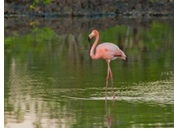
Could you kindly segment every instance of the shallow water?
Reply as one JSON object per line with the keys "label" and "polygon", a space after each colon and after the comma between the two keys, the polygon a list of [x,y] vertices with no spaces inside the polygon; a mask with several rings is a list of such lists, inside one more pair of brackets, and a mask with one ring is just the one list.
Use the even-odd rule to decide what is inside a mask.
{"label": "shallow water", "polygon": [[[90,48],[94,41],[94,37],[91,43],[87,42],[87,37],[92,30],[91,29],[76,33],[58,33],[47,26],[39,28],[31,22],[29,24],[33,27],[30,33],[23,34],[18,31],[10,31],[14,35],[4,37],[4,127],[66,127],[78,128],[105,127],[117,128],[122,127],[174,127],[174,57],[174,26],[173,22],[164,21],[159,20],[154,20],[146,27],[116,24],[103,30],[98,30],[100,34],[100,43],[109,41],[116,44],[124,51],[127,56],[127,61],[119,59],[111,61],[111,67],[113,74],[114,87],[116,99],[113,103],[112,90],[110,80],[107,95],[108,95],[106,102],[105,97],[107,66],[106,61],[101,59],[96,60],[92,60],[89,55]],[[63,25],[61,30],[66,28]],[[129,17],[126,22],[129,23]]]}

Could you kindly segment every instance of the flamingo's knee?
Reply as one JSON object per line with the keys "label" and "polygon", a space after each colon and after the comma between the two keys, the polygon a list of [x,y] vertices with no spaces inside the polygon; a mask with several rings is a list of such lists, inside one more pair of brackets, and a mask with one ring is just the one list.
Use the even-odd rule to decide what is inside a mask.
{"label": "flamingo's knee", "polygon": [[109,76],[108,77],[107,75],[106,80],[109,80]]}

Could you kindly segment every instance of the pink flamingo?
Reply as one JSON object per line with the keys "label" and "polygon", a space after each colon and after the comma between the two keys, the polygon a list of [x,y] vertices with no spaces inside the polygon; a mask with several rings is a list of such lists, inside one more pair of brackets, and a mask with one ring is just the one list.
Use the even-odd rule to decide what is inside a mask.
{"label": "pink flamingo", "polygon": [[[103,43],[97,46],[97,48],[96,45],[97,45],[99,38],[99,34],[97,30],[93,30],[89,36],[88,38],[90,43],[90,39],[94,36],[96,36],[96,39],[90,51],[90,55],[92,59],[97,59],[102,58],[106,60],[108,67],[106,82],[106,91],[105,98],[107,98],[107,90],[109,75],[109,71],[110,73],[111,83],[112,85],[113,97],[115,100],[115,96],[113,86],[113,77],[112,72],[110,66],[110,60],[114,60],[118,58],[120,58],[124,60],[126,59],[126,56],[122,50],[116,45],[112,43],[106,42],[108,43]],[[94,55],[94,52],[95,46],[96,48],[96,53]]]}

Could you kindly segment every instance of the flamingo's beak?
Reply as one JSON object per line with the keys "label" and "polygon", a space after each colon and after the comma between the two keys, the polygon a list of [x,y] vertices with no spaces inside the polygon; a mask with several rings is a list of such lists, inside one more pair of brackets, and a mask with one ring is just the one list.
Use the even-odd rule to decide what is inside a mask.
{"label": "flamingo's beak", "polygon": [[90,43],[90,39],[91,40],[89,36],[88,35],[88,40]]}
{"label": "flamingo's beak", "polygon": [[94,35],[95,36],[93,32],[88,36],[89,43],[91,39]]}

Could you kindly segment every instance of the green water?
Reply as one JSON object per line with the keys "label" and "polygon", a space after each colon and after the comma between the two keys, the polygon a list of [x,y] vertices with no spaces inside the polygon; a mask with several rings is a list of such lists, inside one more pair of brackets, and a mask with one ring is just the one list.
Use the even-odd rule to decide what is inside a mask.
{"label": "green water", "polygon": [[98,30],[100,34],[100,43],[107,42],[111,42],[116,44],[124,51],[127,56],[127,61],[119,59],[111,61],[111,67],[113,74],[114,88],[116,97],[113,106],[112,90],[110,81],[109,80],[107,107],[105,104],[105,93],[106,85],[107,65],[106,61],[101,59],[96,60],[92,60],[89,55],[89,51],[94,41],[94,37],[91,43],[86,40],[92,30],[77,34],[65,34],[59,35],[53,30],[48,27],[44,27],[40,29],[34,26],[30,33],[24,35],[13,32],[13,36],[4,37],[4,127],[68,127],[75,128],[108,127],[106,116],[108,112],[109,121],[112,115],[111,128],[130,127],[174,127],[174,37],[174,24],[170,22],[158,21],[157,20],[152,22],[150,26],[145,29],[124,25],[120,26],[116,25],[105,30]]}

